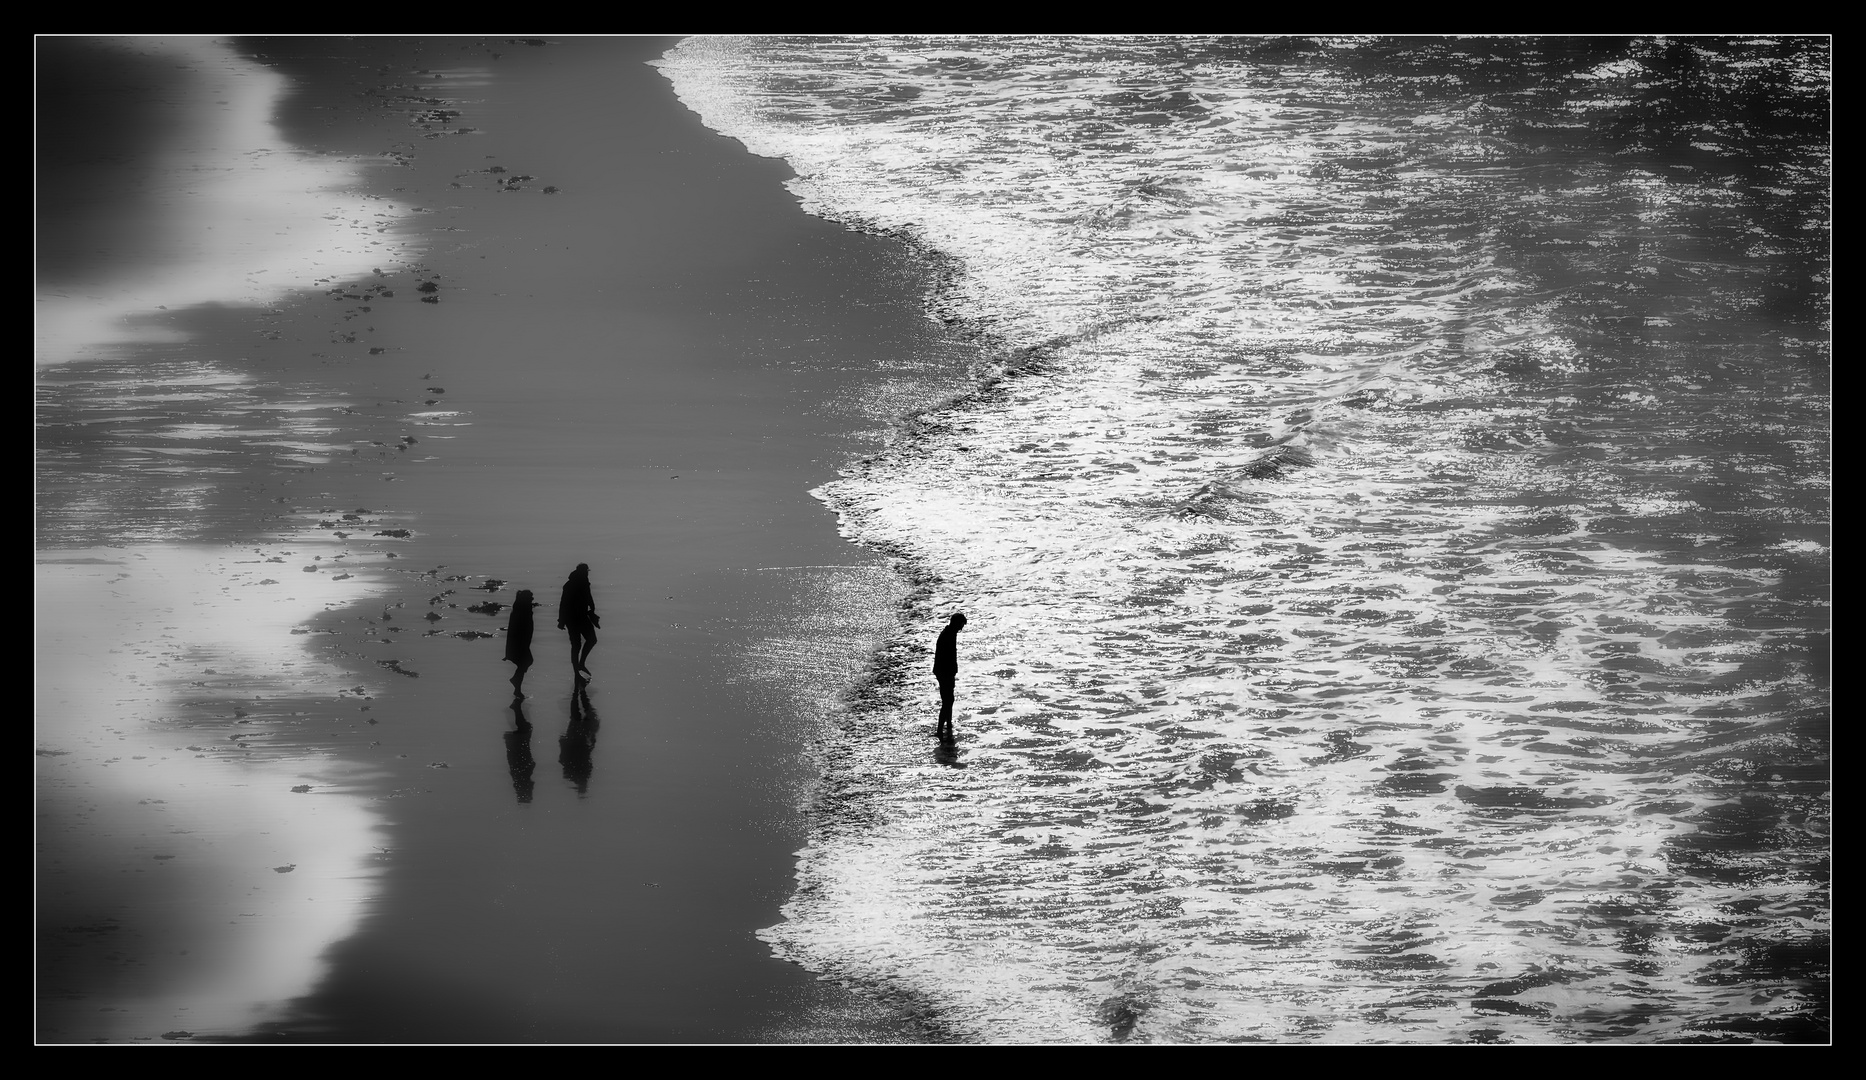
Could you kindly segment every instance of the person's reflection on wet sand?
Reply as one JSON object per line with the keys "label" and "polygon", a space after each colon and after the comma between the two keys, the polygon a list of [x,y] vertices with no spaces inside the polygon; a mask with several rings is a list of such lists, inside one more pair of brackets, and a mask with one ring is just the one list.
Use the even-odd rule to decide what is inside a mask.
{"label": "person's reflection on wet sand", "polygon": [[515,699],[510,706],[517,728],[504,734],[508,767],[519,804],[530,803],[535,784],[532,778],[535,763],[530,744],[532,726],[522,711],[520,701]]}
{"label": "person's reflection on wet sand", "polygon": [[935,761],[940,765],[958,768],[963,768],[958,759],[959,755],[957,744],[955,739],[951,732],[947,731],[940,736],[935,749]]}
{"label": "person's reflection on wet sand", "polygon": [[589,701],[587,690],[580,684],[572,696],[570,722],[560,740],[560,761],[565,779],[572,782],[580,795],[587,794],[589,781],[593,768],[592,755],[600,722]]}

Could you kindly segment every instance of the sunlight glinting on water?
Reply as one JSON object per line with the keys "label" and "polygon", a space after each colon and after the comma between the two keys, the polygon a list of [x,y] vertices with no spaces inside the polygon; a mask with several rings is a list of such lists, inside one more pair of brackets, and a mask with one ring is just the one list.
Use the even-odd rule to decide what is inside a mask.
{"label": "sunlight glinting on water", "polygon": [[[892,551],[922,588],[910,623],[838,730],[787,920],[764,935],[781,954],[858,985],[922,1003],[967,1036],[1018,1041],[1085,1039],[1400,1041],[1714,1037],[1703,1032],[1791,1030],[1812,989],[1795,958],[1824,949],[1825,816],[1821,601],[1804,583],[1826,563],[1823,331],[1745,318],[1781,266],[1766,239],[1746,261],[1718,262],[1692,230],[1707,210],[1780,229],[1714,179],[1591,149],[1562,156],[1525,140],[1546,131],[1616,131],[1652,68],[1702,62],[1721,91],[1789,71],[1762,90],[1811,110],[1810,83],[1789,60],[1759,67],[1637,42],[1624,62],[1523,45],[1519,76],[1438,63],[1439,43],[1282,44],[1047,39],[693,39],[671,52],[662,69],[708,125],[792,166],[805,207],[834,220],[903,236],[951,259],[933,309],[1000,346],[984,392],[912,424],[891,449],[821,490],[851,538]],[[960,758],[928,761],[926,641],[949,611],[963,610]],[[1806,143],[1766,167],[1818,214],[1822,174]],[[1530,87],[1519,100],[1465,82],[1480,76]],[[1643,295],[1656,266],[1682,283]]]}

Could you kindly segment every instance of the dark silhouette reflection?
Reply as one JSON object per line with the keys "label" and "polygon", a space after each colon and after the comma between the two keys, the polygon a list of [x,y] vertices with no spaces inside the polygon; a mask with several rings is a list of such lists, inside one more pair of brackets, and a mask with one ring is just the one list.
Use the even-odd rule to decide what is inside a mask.
{"label": "dark silhouette reflection", "polygon": [[536,783],[532,779],[535,763],[530,744],[532,726],[523,713],[519,700],[515,699],[510,705],[516,728],[504,734],[508,767],[519,804],[530,803]]}
{"label": "dark silhouette reflection", "polygon": [[531,648],[534,626],[532,609],[538,606],[530,590],[518,590],[510,615],[504,659],[517,664],[517,670],[509,680],[513,685],[515,698],[523,698],[522,686],[526,673],[534,661]]}
{"label": "dark silhouette reflection", "polygon": [[959,768],[966,767],[959,763],[959,754],[956,741],[951,732],[947,731],[941,734],[936,745],[935,754],[935,761],[939,764],[950,767]]}
{"label": "dark silhouette reflection", "polygon": [[938,682],[941,696],[941,708],[935,734],[950,739],[952,735],[952,713],[954,701],[957,666],[956,651],[956,637],[968,621],[962,613],[953,613],[947,626],[940,632],[936,644],[933,671]]}
{"label": "dark silhouette reflection", "polygon": [[589,565],[580,563],[571,573],[565,583],[561,594],[558,627],[569,632],[573,672],[579,683],[591,677],[586,662],[589,654],[597,642],[596,629],[600,627],[600,620],[595,610],[589,579]]}
{"label": "dark silhouette reflection", "polygon": [[572,698],[569,724],[560,740],[560,761],[565,779],[572,782],[580,795],[587,794],[589,781],[593,768],[592,755],[600,722],[589,701],[587,692],[580,683]]}

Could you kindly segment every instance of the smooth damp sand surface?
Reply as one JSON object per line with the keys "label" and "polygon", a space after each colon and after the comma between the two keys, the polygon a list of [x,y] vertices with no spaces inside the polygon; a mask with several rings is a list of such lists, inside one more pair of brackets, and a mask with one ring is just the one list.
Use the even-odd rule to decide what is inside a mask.
{"label": "smooth damp sand surface", "polygon": [[[42,1041],[256,1039],[356,1042],[614,1042],[876,1041],[931,1038],[933,1031],[772,958],[756,937],[788,893],[821,718],[892,622],[900,586],[875,557],[846,545],[809,491],[852,455],[874,449],[894,416],[961,387],[967,354],[921,316],[921,277],[895,245],[804,216],[782,186],[785,170],[704,129],[647,64],[667,43],[633,38],[519,42],[286,39],[239,46],[295,81],[275,118],[283,143],[367,166],[356,195],[382,203],[380,266],[259,307],[190,307],[151,315],[166,339],[47,369],[41,378],[37,603],[39,1037]],[[560,584],[576,563],[588,563],[603,627],[580,693],[555,618]],[[517,589],[537,593],[536,663],[515,708],[501,636]]]}

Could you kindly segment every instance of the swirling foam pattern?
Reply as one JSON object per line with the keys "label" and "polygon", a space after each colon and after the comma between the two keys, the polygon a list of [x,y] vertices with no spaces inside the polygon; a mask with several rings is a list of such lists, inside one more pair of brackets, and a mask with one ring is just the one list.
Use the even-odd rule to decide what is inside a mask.
{"label": "swirling foam pattern", "polygon": [[[1826,1039],[1828,1019],[1829,59],[1825,40],[702,39],[686,41],[661,62],[678,93],[710,126],[794,167],[793,189],[813,214],[907,238],[948,260],[932,312],[993,346],[979,392],[909,423],[891,447],[822,490],[852,538],[888,550],[920,586],[905,624],[835,727],[797,893],[767,938],[783,956],[919,1009],[958,1038],[1003,1041],[1802,1041]],[[963,610],[958,754],[934,753],[930,641],[949,610]]]}

